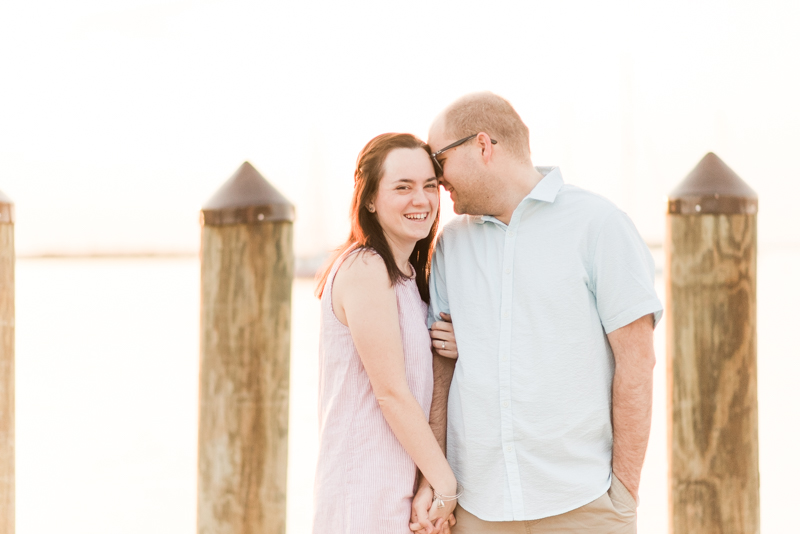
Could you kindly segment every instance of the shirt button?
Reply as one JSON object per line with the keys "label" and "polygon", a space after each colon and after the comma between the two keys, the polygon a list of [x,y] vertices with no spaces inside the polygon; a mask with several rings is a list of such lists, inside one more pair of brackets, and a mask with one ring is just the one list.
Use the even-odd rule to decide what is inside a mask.
{"label": "shirt button", "polygon": [[506,447],[506,451],[510,452],[512,451],[512,447],[513,446],[509,445]]}
{"label": "shirt button", "polygon": [[514,233],[513,231],[508,231],[508,235],[509,237],[513,237]]}
{"label": "shirt button", "polygon": [[501,361],[506,362],[508,359],[508,357],[504,355],[501,357]]}
{"label": "shirt button", "polygon": [[505,271],[506,274],[510,274],[510,268],[506,268]]}
{"label": "shirt button", "polygon": [[509,405],[508,401],[504,401],[506,402],[503,402],[503,407],[506,407],[506,409]]}
{"label": "shirt button", "polygon": [[508,311],[504,311],[503,313],[503,317],[506,318],[510,317],[509,316],[509,312]]}

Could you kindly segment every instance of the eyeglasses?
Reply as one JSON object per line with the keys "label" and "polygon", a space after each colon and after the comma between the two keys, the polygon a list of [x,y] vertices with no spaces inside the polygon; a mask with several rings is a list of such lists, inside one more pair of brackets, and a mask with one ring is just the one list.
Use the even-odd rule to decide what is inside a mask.
{"label": "eyeglasses", "polygon": [[[478,135],[477,133],[459,140],[443,148],[436,152],[431,154],[431,157],[438,174],[439,175],[443,175],[443,169],[442,164],[438,161],[437,157],[446,151],[465,143],[470,140],[476,137]],[[497,140],[491,139],[490,140],[492,144],[497,144]]]}

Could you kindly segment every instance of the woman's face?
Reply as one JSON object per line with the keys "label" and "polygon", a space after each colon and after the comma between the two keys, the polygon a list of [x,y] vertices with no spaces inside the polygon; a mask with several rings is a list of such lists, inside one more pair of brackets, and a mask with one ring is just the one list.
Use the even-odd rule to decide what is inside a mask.
{"label": "woman's face", "polygon": [[409,245],[413,246],[416,242],[427,237],[438,212],[439,198],[438,183],[430,157],[423,148],[410,149],[400,148],[391,151],[386,157],[383,168],[384,172],[374,201],[375,213],[388,241],[400,246]]}

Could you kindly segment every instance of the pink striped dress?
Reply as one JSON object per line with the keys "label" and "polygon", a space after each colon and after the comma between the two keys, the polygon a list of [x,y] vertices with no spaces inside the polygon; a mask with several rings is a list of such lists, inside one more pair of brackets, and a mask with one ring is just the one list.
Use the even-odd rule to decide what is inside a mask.
{"label": "pink striped dress", "polygon": [[[342,255],[333,266],[322,295],[318,412],[320,445],[314,488],[314,512],[312,533],[317,534],[398,534],[411,532],[408,527],[416,472],[415,464],[393,433],[382,413],[348,328],[336,318],[332,308],[331,287],[337,271],[351,251]],[[405,361],[406,378],[411,392],[428,417],[430,409],[433,385],[432,358],[426,320],[428,307],[421,299],[414,279],[398,282],[395,287]]]}

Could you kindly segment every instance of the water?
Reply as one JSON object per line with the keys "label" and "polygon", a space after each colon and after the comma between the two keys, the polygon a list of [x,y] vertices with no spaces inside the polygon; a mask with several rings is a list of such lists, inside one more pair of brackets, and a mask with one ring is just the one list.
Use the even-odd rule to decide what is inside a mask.
{"label": "water", "polygon": [[[199,303],[199,263],[193,259],[99,260],[21,260],[17,264],[17,534],[128,534],[195,534]],[[782,533],[792,522],[800,464],[799,397],[795,383],[800,373],[800,351],[795,333],[800,290],[792,277],[800,264],[800,249],[762,250],[759,260],[759,377],[762,533]],[[316,449],[316,404],[318,305],[311,280],[297,280],[294,285],[288,505],[288,534],[304,534],[310,531],[311,490]],[[667,471],[665,422],[664,325],[656,329],[657,363],[653,429],[641,487],[640,532],[666,534]]]}

